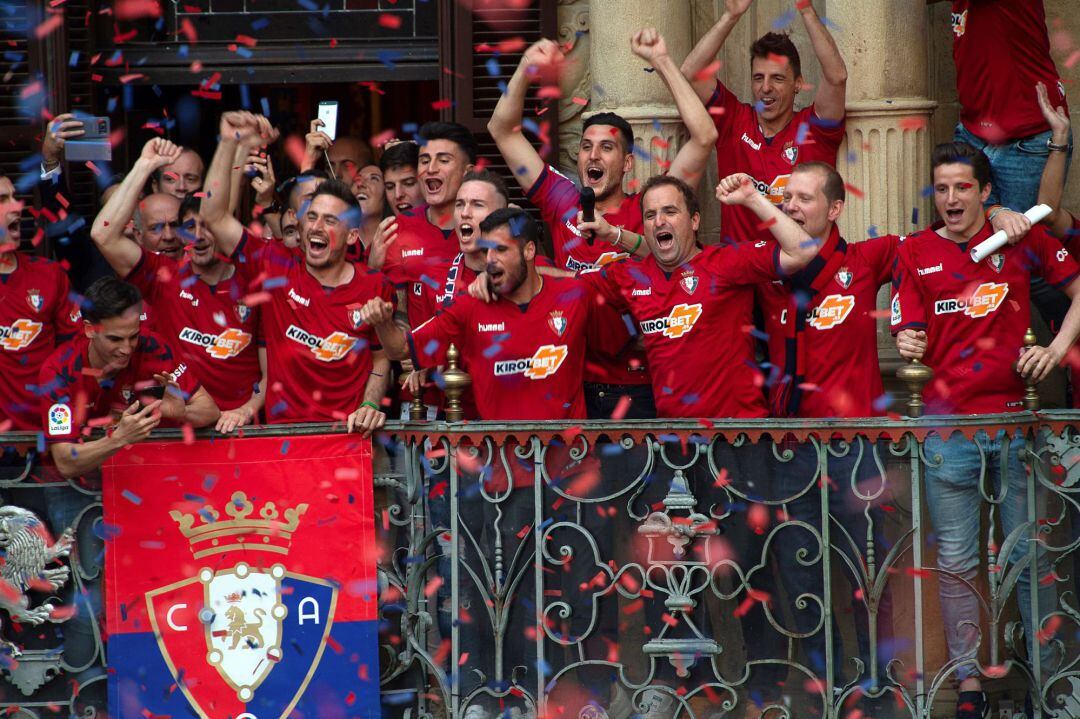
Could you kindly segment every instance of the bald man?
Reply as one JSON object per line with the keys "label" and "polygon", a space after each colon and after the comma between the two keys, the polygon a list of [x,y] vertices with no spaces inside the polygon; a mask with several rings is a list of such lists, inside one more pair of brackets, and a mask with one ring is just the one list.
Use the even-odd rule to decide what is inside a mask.
{"label": "bald man", "polygon": [[179,202],[189,193],[197,191],[201,188],[205,169],[204,162],[197,152],[190,148],[184,148],[177,160],[155,173],[151,180],[151,185],[154,193],[164,193],[174,196]]}

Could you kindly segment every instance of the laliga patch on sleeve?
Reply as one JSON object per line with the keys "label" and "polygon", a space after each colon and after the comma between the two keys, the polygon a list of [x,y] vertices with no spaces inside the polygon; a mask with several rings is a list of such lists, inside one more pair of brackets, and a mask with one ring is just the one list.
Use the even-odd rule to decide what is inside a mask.
{"label": "laliga patch on sleeve", "polygon": [[891,325],[899,325],[902,321],[902,316],[899,295],[895,294],[892,299],[891,308]]}
{"label": "laliga patch on sleeve", "polygon": [[66,404],[58,403],[51,406],[48,413],[48,433],[51,436],[64,435],[70,434],[72,430],[72,413],[70,407]]}

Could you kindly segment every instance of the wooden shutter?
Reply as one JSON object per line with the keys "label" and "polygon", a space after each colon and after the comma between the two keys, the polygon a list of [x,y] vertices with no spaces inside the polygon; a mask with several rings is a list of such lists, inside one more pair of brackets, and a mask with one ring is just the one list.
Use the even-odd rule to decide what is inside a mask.
{"label": "wooden shutter", "polygon": [[[525,205],[524,196],[485,127],[501,95],[500,85],[509,81],[525,49],[534,42],[544,37],[554,39],[557,31],[556,0],[532,0],[521,8],[507,8],[474,13],[469,7],[474,3],[454,2],[452,11],[443,18],[443,57],[449,58],[448,73],[444,75],[443,97],[451,100],[451,106],[444,111],[444,118],[458,122],[472,130],[480,144],[480,155],[489,162],[488,168],[503,176],[511,192],[512,201]],[[556,101],[547,101],[548,108],[542,117],[549,118],[549,143],[544,149],[545,160],[554,164],[558,151],[558,110]],[[525,118],[536,118],[536,112],[542,105],[532,88],[526,102]],[[476,51],[483,46],[494,48],[517,39],[519,47],[507,52]],[[527,133],[537,148],[541,150],[541,141],[534,135]],[[483,0],[475,0],[475,5],[484,6]]]}

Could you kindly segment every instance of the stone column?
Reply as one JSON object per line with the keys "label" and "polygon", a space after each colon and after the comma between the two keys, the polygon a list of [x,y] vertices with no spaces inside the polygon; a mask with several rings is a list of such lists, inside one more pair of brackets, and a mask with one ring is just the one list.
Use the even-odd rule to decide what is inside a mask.
{"label": "stone column", "polygon": [[616,112],[627,120],[634,129],[636,146],[650,155],[649,160],[639,153],[635,159],[635,167],[631,180],[639,183],[662,170],[658,159],[670,162],[687,135],[667,88],[658,76],[645,70],[646,64],[630,52],[630,37],[640,29],[651,26],[657,28],[664,37],[670,54],[678,64],[689,52],[692,45],[690,4],[686,2],[657,2],[653,0],[621,0],[617,5],[609,0],[591,0],[590,67],[592,77],[591,100],[585,115],[603,111]]}

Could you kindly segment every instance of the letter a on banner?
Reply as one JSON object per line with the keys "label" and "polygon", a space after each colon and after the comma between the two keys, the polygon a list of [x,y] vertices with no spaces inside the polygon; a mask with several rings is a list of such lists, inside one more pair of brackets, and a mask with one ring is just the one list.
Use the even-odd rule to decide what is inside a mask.
{"label": "letter a on banner", "polygon": [[149,716],[274,719],[338,715],[371,719],[379,718],[376,564],[370,441],[346,435],[143,443],[119,453],[104,468],[105,521],[112,527],[106,550],[111,715],[120,719],[144,719]]}

